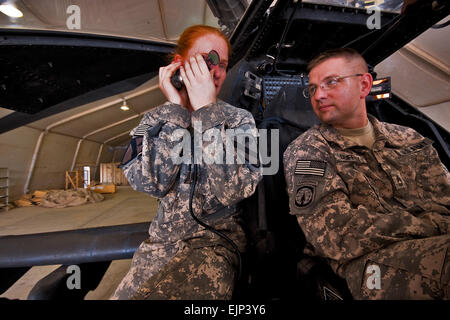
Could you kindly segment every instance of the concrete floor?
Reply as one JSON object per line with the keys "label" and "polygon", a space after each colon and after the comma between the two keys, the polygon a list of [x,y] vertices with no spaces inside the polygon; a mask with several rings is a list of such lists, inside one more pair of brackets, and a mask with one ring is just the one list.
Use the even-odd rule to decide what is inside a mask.
{"label": "concrete floor", "polygon": [[[157,211],[157,200],[143,193],[137,192],[128,187],[118,186],[116,194],[104,194],[105,199],[98,203],[66,208],[58,208],[26,207],[0,212],[0,236],[39,233],[117,225],[152,221]],[[85,298],[87,300],[101,300],[109,298],[129,268],[132,259],[113,261],[96,290],[89,292]],[[0,296],[2,298],[26,300],[30,291],[38,281],[59,267],[59,265],[33,267],[11,287]]]}

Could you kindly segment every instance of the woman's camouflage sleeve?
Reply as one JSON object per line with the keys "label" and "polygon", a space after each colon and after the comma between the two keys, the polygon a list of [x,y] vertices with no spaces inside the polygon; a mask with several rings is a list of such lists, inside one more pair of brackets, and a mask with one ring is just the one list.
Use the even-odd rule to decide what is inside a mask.
{"label": "woman's camouflage sleeve", "polygon": [[155,197],[163,198],[171,188],[176,180],[180,166],[172,161],[171,153],[179,140],[173,139],[175,130],[180,129],[186,129],[190,123],[190,116],[189,111],[179,105],[167,103],[146,113],[138,126],[129,133],[135,138],[141,136],[142,138],[142,151],[135,159],[131,161],[123,167],[123,171],[130,184],[135,190],[147,193]]}
{"label": "woman's camouflage sleeve", "polygon": [[[253,194],[257,185],[262,177],[262,172],[259,165],[258,151],[251,147],[236,144],[238,140],[237,136],[244,135],[251,139],[255,139],[254,142],[257,143],[257,132],[254,120],[251,114],[243,109],[235,108],[221,101],[196,111],[192,115],[192,122],[201,121],[204,139],[203,144],[203,155],[211,154],[211,142],[207,141],[208,133],[215,128],[222,133],[221,142],[223,153],[220,163],[208,163],[203,158],[203,165],[206,170],[205,185],[215,195],[222,205],[229,206],[237,203]],[[228,133],[228,138],[237,138],[228,146],[233,148],[227,148],[227,139],[223,136]],[[250,160],[249,153],[252,153],[254,162]],[[241,151],[241,161],[237,160]]]}
{"label": "woman's camouflage sleeve", "polygon": [[[375,201],[371,188],[367,183],[367,188],[350,192],[347,185],[336,171],[335,162],[325,144],[316,137],[303,135],[288,146],[284,154],[284,164],[291,214],[295,214],[308,242],[314,247],[316,254],[342,263],[386,246],[397,241],[439,235],[440,231],[438,226],[432,223],[425,217],[416,216],[405,210],[397,210],[393,211],[368,209],[377,207],[371,203]],[[359,199],[356,204],[352,200]]]}

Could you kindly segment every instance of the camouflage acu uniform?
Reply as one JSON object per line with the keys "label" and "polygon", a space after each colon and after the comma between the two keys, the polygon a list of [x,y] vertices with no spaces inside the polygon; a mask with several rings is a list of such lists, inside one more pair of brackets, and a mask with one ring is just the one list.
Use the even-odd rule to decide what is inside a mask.
{"label": "camouflage acu uniform", "polygon": [[313,127],[290,144],[284,154],[285,175],[290,197],[290,212],[296,216],[308,242],[306,253],[326,258],[336,273],[345,279],[355,299],[449,299],[450,193],[450,175],[439,159],[431,141],[409,128],[380,122],[369,116],[374,128],[376,140],[371,150],[345,139],[331,126],[323,124]]}
{"label": "camouflage acu uniform", "polygon": [[[150,225],[149,232],[149,239],[143,242],[135,253],[130,270],[120,284],[112,298],[117,299],[227,299],[231,297],[237,260],[236,254],[227,241],[201,226],[190,216],[189,202],[192,180],[192,165],[187,163],[175,164],[170,154],[181,141],[173,138],[176,129],[190,129],[192,134],[192,123],[200,120],[203,133],[212,128],[218,129],[225,142],[225,129],[241,129],[256,136],[256,129],[253,117],[246,111],[219,101],[191,113],[179,105],[168,103],[158,107],[145,114],[139,126],[132,131],[131,135],[143,135],[142,153],[123,168],[124,172],[132,187],[160,199],[157,215]],[[242,252],[245,248],[245,236],[239,220],[237,203],[253,193],[261,177],[260,169],[247,162],[240,164],[225,164],[225,151],[223,164],[199,164],[198,178],[193,199],[193,210],[196,216],[233,240]],[[212,142],[203,140],[203,150]]]}

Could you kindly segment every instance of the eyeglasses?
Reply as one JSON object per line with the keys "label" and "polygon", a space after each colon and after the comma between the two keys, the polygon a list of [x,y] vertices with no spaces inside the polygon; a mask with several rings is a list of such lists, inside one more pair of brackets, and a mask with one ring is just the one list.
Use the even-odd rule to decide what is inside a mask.
{"label": "eyeglasses", "polygon": [[[333,89],[337,86],[340,81],[346,78],[358,76],[362,76],[364,74],[351,74],[353,75],[344,76],[326,77],[320,84],[320,88],[327,91]],[[308,87],[303,90],[303,94],[305,98],[309,98],[314,96],[317,90],[317,86],[315,85],[308,85]]]}

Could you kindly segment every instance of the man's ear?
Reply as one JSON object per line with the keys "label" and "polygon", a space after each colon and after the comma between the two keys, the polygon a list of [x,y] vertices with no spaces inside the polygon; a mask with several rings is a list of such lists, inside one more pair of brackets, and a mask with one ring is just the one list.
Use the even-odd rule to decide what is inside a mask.
{"label": "man's ear", "polygon": [[360,86],[361,84],[361,97],[359,98],[364,98],[369,94],[372,87],[373,82],[373,78],[371,74],[369,73],[364,73],[361,77]]}

